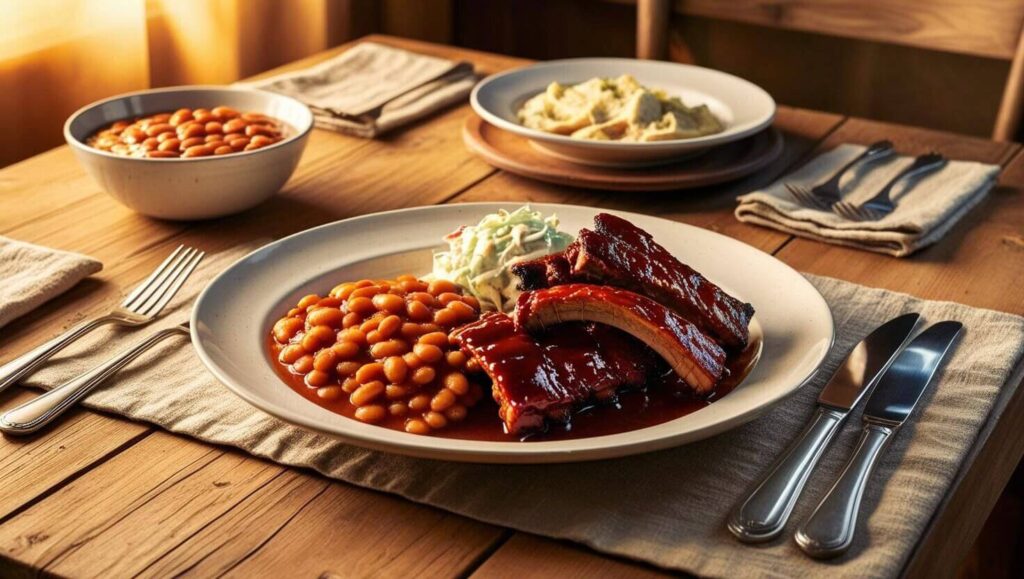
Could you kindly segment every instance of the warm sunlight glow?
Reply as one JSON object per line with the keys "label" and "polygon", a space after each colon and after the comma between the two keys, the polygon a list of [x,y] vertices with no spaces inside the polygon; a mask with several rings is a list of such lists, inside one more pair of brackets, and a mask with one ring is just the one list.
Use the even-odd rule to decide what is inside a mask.
{"label": "warm sunlight glow", "polygon": [[116,37],[125,30],[140,30],[144,29],[145,9],[145,0],[126,0],[99,2],[92,0],[0,0],[0,12],[3,16],[4,25],[0,33],[0,59],[6,59],[44,50],[52,46],[76,42],[95,37]]}
{"label": "warm sunlight glow", "polygon": [[0,166],[60,144],[63,120],[81,106],[98,99],[145,88],[189,84],[226,84],[328,48],[328,13],[335,0],[13,0],[0,0],[0,112],[0,123],[19,138],[0,140]]}
{"label": "warm sunlight glow", "polygon": [[149,63],[147,51],[144,0],[97,1],[93,0],[0,0],[0,12],[4,26],[0,30],[0,96],[0,110],[18,112],[3,117],[3,125],[21,138],[0,140],[0,162],[20,158],[26,150],[34,152],[59,143],[63,120],[77,108],[92,101],[118,93],[146,88],[149,84]]}

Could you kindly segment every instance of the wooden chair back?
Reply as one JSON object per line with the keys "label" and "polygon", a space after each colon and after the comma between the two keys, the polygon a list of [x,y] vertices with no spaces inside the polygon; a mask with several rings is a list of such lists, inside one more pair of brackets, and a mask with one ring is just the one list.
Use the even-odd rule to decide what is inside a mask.
{"label": "wooden chair back", "polygon": [[1024,105],[1024,0],[817,0],[813,2],[794,0],[638,0],[637,54],[638,58],[663,59],[668,58],[670,39],[670,20],[673,13],[863,40],[902,45],[966,55],[1004,60],[1011,64],[992,135],[996,141],[1012,140],[1020,127]]}

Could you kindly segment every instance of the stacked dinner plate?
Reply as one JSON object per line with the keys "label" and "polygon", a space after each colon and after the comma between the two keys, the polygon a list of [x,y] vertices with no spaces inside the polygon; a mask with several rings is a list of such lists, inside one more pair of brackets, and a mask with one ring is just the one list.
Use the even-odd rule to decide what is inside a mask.
{"label": "stacked dinner plate", "polygon": [[[771,126],[776,108],[773,98],[760,87],[732,75],[702,67],[666,62],[608,58],[554,60],[487,77],[472,91],[471,102],[476,114],[467,119],[463,136],[468,147],[496,167],[531,178],[559,184],[611,190],[665,190],[698,187],[740,178],[768,165],[782,152],[782,138]],[[629,73],[642,85],[680,98],[688,106],[705,105],[726,126],[723,132],[692,138],[645,142],[584,140],[529,128],[521,124],[516,115],[527,99],[545,91],[549,83],[573,84],[596,77],[614,78]]]}

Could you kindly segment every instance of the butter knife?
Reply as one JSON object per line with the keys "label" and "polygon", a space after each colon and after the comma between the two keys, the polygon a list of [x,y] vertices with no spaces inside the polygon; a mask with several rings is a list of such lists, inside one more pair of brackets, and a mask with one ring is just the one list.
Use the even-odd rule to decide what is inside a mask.
{"label": "butter knife", "polygon": [[748,498],[733,513],[728,524],[729,530],[741,541],[751,543],[764,542],[776,537],[781,533],[810,474],[850,411],[887,368],[913,331],[920,317],[916,312],[892,319],[875,330],[854,347],[842,365],[837,369],[819,395],[817,412],[800,437],[791,444]]}
{"label": "butter knife", "polygon": [[860,504],[866,484],[876,461],[892,436],[909,417],[962,330],[962,324],[955,321],[944,321],[932,325],[915,338],[893,362],[866,403],[863,415],[864,427],[856,450],[837,481],[805,523],[799,528],[795,536],[796,541],[804,552],[815,558],[826,558],[840,555],[848,549],[853,539]]}

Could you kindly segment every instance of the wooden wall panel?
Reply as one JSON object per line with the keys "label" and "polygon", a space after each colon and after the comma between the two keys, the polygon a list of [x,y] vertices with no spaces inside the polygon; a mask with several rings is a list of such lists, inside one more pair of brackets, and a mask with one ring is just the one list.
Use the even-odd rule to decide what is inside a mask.
{"label": "wooden wall panel", "polygon": [[1024,15],[1024,3],[1017,0],[854,0],[740,0],[676,0],[674,10],[680,13],[825,34],[850,38],[869,39],[882,42],[944,50],[978,56],[1009,59],[1013,56]]}
{"label": "wooden wall panel", "polygon": [[453,0],[381,0],[379,5],[381,13],[378,32],[437,43],[448,44],[452,42],[453,12]]}
{"label": "wooden wall panel", "polygon": [[789,105],[986,137],[991,134],[1009,67],[1008,62],[901,46],[826,36],[702,18],[677,16],[673,22],[673,35],[684,40],[696,63],[730,72],[763,86],[780,102]]}
{"label": "wooden wall panel", "polygon": [[634,56],[636,41],[635,27],[636,11],[635,6],[589,0],[472,0],[454,0],[454,42],[461,46],[534,59],[547,59],[580,56]]}

